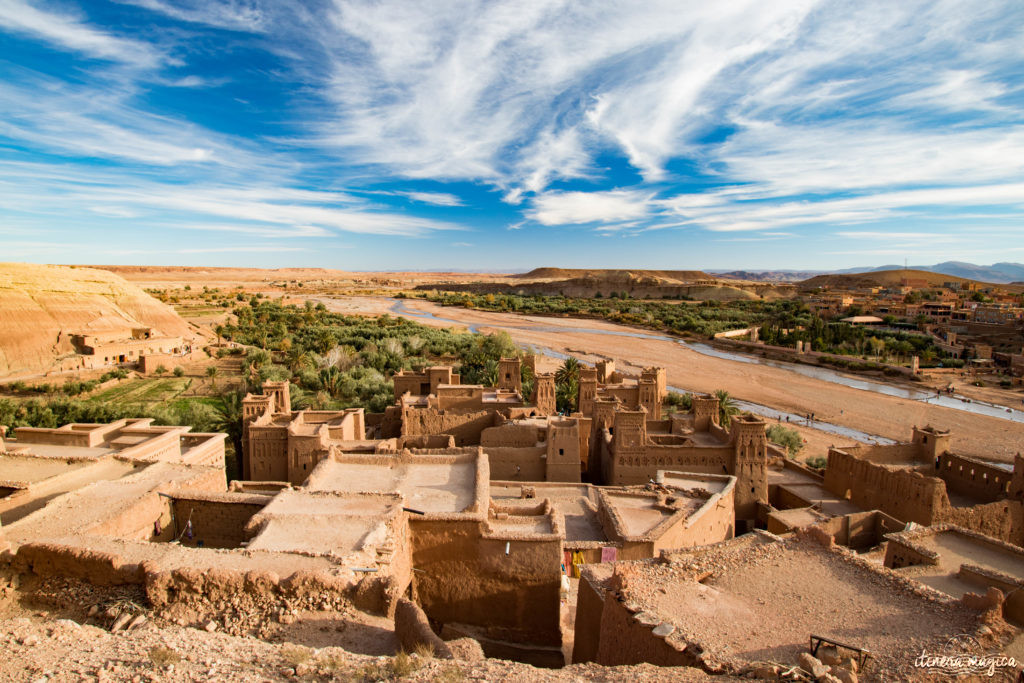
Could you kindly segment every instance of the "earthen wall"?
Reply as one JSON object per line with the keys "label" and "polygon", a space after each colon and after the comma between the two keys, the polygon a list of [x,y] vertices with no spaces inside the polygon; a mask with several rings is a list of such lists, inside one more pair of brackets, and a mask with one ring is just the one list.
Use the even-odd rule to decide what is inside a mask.
{"label": "earthen wall", "polygon": [[561,542],[545,541],[486,539],[481,537],[480,522],[472,520],[411,520],[413,555],[415,589],[424,612],[434,621],[470,624],[484,629],[488,637],[512,642],[561,646],[560,620]]}
{"label": "earthen wall", "polygon": [[846,498],[859,507],[866,510],[878,509],[904,522],[912,521],[924,525],[932,525],[938,511],[947,505],[945,485],[941,480],[904,469],[893,469],[866,461],[837,449],[830,449],[824,483],[826,489],[839,497]]}
{"label": "earthen wall", "polygon": [[[189,496],[175,495],[172,506],[175,523],[174,528],[181,545],[214,548],[237,548],[250,539],[245,532],[245,528],[251,517],[259,512],[271,500],[267,497],[255,494],[224,493],[220,494],[198,494]],[[192,532],[190,537],[186,528],[190,519]]]}

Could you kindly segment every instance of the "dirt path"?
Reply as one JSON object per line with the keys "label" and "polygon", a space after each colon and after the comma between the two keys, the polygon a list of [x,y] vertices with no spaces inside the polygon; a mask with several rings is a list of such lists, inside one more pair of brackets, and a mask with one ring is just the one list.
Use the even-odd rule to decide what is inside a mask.
{"label": "dirt path", "polygon": [[[801,415],[813,412],[817,419],[897,440],[909,440],[912,426],[929,424],[953,430],[953,449],[962,454],[1004,462],[1012,461],[1014,453],[1024,452],[1024,427],[1008,421],[852,388],[797,374],[789,370],[706,356],[671,341],[634,338],[625,334],[656,335],[651,331],[625,327],[597,320],[515,315],[442,306],[419,300],[404,300],[404,305],[410,310],[446,319],[408,316],[424,324],[448,328],[453,320],[482,332],[506,331],[519,344],[533,344],[589,360],[601,356],[615,359],[620,366],[665,366],[669,384],[694,391],[708,392],[723,388],[736,398]],[[353,297],[341,299],[323,299],[331,310],[348,313],[395,315],[391,301],[383,298]],[[822,455],[824,445],[843,443],[841,438],[815,430],[800,430],[806,434],[816,432],[822,436],[808,435],[808,446],[800,456]]]}

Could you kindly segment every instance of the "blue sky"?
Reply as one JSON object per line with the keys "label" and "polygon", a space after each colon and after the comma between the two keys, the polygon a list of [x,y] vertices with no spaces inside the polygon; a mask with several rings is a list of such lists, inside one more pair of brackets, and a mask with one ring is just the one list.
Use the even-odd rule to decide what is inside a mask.
{"label": "blue sky", "polygon": [[589,267],[823,269],[900,263],[1024,261],[1024,4],[1017,0],[657,2],[452,1],[440,2],[245,0],[0,0],[0,260],[62,263],[328,267],[353,270],[400,269],[518,270],[545,265]]}

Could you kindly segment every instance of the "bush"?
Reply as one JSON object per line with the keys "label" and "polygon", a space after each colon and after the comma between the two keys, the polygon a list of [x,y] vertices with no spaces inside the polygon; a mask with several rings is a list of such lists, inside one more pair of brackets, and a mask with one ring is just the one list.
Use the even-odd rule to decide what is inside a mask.
{"label": "bush", "polygon": [[803,447],[803,439],[798,431],[794,429],[785,427],[780,424],[773,424],[767,430],[768,439],[773,443],[786,448],[789,457],[794,458]]}
{"label": "bush", "polygon": [[823,470],[827,467],[827,458],[822,456],[817,456],[819,457],[810,458],[804,462],[806,465],[814,469]]}
{"label": "bush", "polygon": [[180,377],[184,376],[185,372],[183,368],[179,366],[174,369],[173,374],[176,377]]}

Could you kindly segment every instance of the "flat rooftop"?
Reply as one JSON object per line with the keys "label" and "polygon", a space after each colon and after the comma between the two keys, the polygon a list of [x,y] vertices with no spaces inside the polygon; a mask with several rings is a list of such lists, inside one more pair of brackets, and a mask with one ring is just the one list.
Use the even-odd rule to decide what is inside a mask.
{"label": "flat rooftop", "polygon": [[341,557],[364,551],[372,552],[374,548],[390,541],[391,535],[386,522],[398,514],[401,507],[396,497],[325,494],[314,494],[304,491],[283,491],[254,517],[254,521],[263,524],[262,529],[247,545],[248,549],[311,554],[324,556]]}
{"label": "flat rooftop", "polygon": [[69,461],[53,458],[40,458],[7,454],[0,454],[0,481],[15,482],[30,484],[42,481],[46,479],[89,466],[91,462],[84,460]]}
{"label": "flat rooftop", "polygon": [[658,483],[683,490],[705,490],[713,495],[724,491],[728,486],[730,482],[728,478],[717,475],[713,477],[709,477],[682,472],[668,471],[661,471]]}
{"label": "flat rooftop", "polygon": [[7,441],[8,452],[3,455],[16,455],[21,454],[41,458],[86,460],[97,459],[116,452],[116,449],[104,446],[94,447],[33,443],[20,444],[15,441]]}
{"label": "flat rooftop", "polygon": [[892,572],[874,569],[839,550],[826,548],[805,538],[774,539],[759,534],[712,546],[667,553],[668,562],[640,561],[615,568],[624,579],[623,597],[664,622],[670,622],[688,641],[700,643],[704,650],[719,660],[795,662],[800,652],[806,652],[809,634],[821,635],[870,650],[876,659],[871,671],[910,672],[913,660],[924,646],[937,652],[952,634],[972,632],[978,614],[951,602],[933,602],[914,593]]}
{"label": "flat rooftop", "polygon": [[311,491],[400,493],[404,498],[406,507],[430,513],[461,513],[474,504],[476,491],[476,459],[467,457],[445,461],[427,456],[411,459],[394,456],[377,456],[359,460],[354,459],[341,462],[326,460],[319,464],[306,482],[306,488]]}
{"label": "flat rooftop", "polygon": [[[570,546],[574,543],[603,543],[609,540],[599,519],[597,498],[590,484],[563,484],[500,482],[492,482],[490,486],[490,497],[506,505],[515,505],[516,501],[520,500],[531,505],[542,499],[550,500],[554,508],[563,515],[565,523],[565,542]],[[522,497],[523,488],[533,489],[535,498],[531,499]]]}
{"label": "flat rooftop", "polygon": [[913,565],[897,571],[958,599],[968,592],[984,592],[977,582],[969,582],[957,576],[962,565],[969,565],[1001,574],[1024,584],[1024,550],[1008,548],[997,542],[955,529],[948,529],[933,533],[911,532],[896,535],[910,539],[915,546],[937,554],[937,564]]}
{"label": "flat rooftop", "polygon": [[4,529],[7,539],[16,544],[32,541],[37,542],[85,533],[87,529],[113,517],[122,511],[136,504],[142,496],[157,491],[168,491],[186,485],[197,477],[205,475],[205,471],[194,469],[188,466],[160,462],[146,465],[109,459],[99,463],[95,467],[79,470],[87,479],[68,482],[67,487],[53,492],[38,501],[37,509],[32,509],[32,513],[9,524],[5,521]]}

